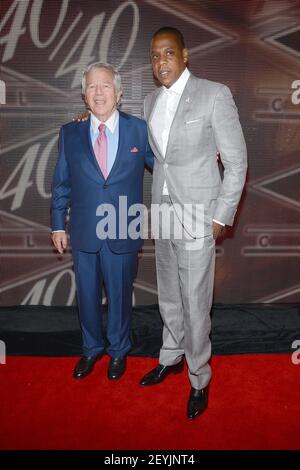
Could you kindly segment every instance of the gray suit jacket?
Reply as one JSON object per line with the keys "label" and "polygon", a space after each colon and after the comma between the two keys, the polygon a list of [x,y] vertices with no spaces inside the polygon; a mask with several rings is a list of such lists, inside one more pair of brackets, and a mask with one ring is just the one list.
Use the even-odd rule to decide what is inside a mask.
{"label": "gray suit jacket", "polygon": [[[146,96],[144,106],[145,118],[148,122],[149,142],[156,157],[153,172],[152,195],[152,203],[157,204],[161,202],[164,179],[166,179],[171,201],[180,205],[189,204],[204,204],[204,211],[205,233],[212,233],[212,218],[216,219],[228,225],[232,225],[245,180],[247,168],[247,158],[246,147],[236,107],[229,88],[219,83],[197,78],[191,74],[182,95],[170,130],[165,159],[162,155],[151,129],[151,118],[157,98],[163,88],[158,89]],[[221,179],[216,156],[218,150],[221,155],[221,159],[224,166],[224,177]],[[186,231],[189,232],[189,227],[185,226]]]}

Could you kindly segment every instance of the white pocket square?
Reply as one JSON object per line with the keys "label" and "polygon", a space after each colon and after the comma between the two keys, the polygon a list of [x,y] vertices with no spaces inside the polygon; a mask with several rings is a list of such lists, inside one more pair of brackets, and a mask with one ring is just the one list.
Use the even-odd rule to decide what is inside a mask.
{"label": "white pocket square", "polygon": [[201,117],[196,119],[185,121],[185,124],[189,124],[201,121],[203,118]]}

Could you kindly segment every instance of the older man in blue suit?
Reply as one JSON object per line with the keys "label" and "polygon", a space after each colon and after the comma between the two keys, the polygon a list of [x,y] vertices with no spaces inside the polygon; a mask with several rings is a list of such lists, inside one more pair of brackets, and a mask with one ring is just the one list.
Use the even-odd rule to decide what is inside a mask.
{"label": "older man in blue suit", "polygon": [[[90,115],[88,121],[68,123],[61,128],[59,142],[59,157],[56,165],[53,182],[52,211],[52,240],[59,253],[63,253],[67,245],[67,236],[65,231],[66,215],[70,208],[70,233],[74,264],[79,312],[83,343],[83,355],[74,369],[74,379],[82,378],[91,372],[96,361],[103,355],[105,348],[102,331],[102,282],[104,281],[108,298],[108,307],[107,338],[109,344],[106,351],[111,357],[108,370],[108,378],[112,380],[120,378],[126,370],[126,356],[131,347],[129,335],[132,309],[132,296],[133,282],[137,266],[138,252],[142,245],[142,237],[130,237],[128,233],[124,235],[124,227],[119,227],[119,220],[123,220],[127,229],[132,219],[122,208],[119,201],[127,199],[127,207],[142,202],[143,194],[143,177],[145,165],[152,168],[153,164],[153,155],[148,144],[146,123],[142,120],[119,111],[117,107],[122,94],[121,77],[115,68],[109,64],[96,63],[89,66],[83,74],[82,89]],[[107,227],[107,233],[99,234],[99,222],[105,224],[106,209],[113,206],[117,227]]]}

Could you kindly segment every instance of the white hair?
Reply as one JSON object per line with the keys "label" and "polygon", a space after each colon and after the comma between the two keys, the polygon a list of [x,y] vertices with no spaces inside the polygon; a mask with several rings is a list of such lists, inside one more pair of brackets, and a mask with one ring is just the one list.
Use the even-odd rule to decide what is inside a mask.
{"label": "white hair", "polygon": [[117,69],[112,65],[108,63],[102,62],[96,62],[91,64],[87,67],[86,68],[83,73],[81,85],[82,85],[82,94],[85,95],[86,87],[86,76],[91,70],[98,69],[105,69],[111,72],[113,76],[113,80],[116,93],[122,92],[122,88],[121,77]]}

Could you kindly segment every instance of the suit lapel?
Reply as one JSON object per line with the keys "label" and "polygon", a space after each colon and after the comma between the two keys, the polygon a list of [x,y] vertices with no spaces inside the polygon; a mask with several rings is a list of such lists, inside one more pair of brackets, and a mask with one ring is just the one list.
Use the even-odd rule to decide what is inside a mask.
{"label": "suit lapel", "polygon": [[165,160],[169,159],[169,152],[170,142],[172,142],[173,136],[176,131],[177,125],[184,125],[184,117],[187,113],[191,111],[193,107],[193,82],[194,78],[191,74],[188,80],[184,89],[176,110],[171,126],[166,151]]}
{"label": "suit lapel", "polygon": [[156,102],[159,96],[162,91],[162,86],[154,92],[150,102],[149,108],[148,119],[149,137],[151,141],[152,145],[151,145],[154,150],[155,155],[159,157],[159,159],[163,161],[167,160],[169,156],[168,153],[169,147],[173,137],[177,125],[179,120],[181,120],[179,124],[183,125],[184,115],[192,110],[193,106],[193,93],[194,83],[195,77],[191,74],[188,80],[178,104],[176,112],[174,116],[170,130],[168,142],[166,150],[166,154],[164,158],[161,152],[158,144],[152,131],[151,125],[151,121],[153,113],[155,108]]}
{"label": "suit lapel", "polygon": [[81,140],[83,144],[84,148],[87,152],[87,156],[96,169],[103,179],[104,179],[103,175],[98,164],[93,148],[90,133],[90,116],[87,121],[82,122],[80,126],[80,130]]}
{"label": "suit lapel", "polygon": [[161,87],[155,91],[152,95],[149,107],[149,111],[147,120],[148,124],[149,134],[149,138],[151,145],[151,146],[154,150],[155,155],[161,160],[165,160],[164,159],[157,141],[152,130],[151,121],[154,111],[157,100],[160,94],[163,92],[162,87]]}
{"label": "suit lapel", "polygon": [[[107,180],[111,178],[116,171],[122,159],[121,156],[122,151],[125,147],[125,143],[128,132],[128,120],[125,113],[119,112],[119,137],[118,148],[115,160],[107,179]],[[98,164],[93,148],[90,133],[90,118],[86,121],[82,122],[80,128],[81,140],[85,149],[87,150],[87,155],[92,164],[95,166],[99,174],[104,179],[103,175]]]}
{"label": "suit lapel", "polygon": [[112,178],[116,172],[119,166],[122,161],[122,152],[126,147],[126,139],[128,135],[128,126],[129,128],[128,120],[125,114],[120,111],[119,112],[119,135],[118,148],[115,160],[112,167],[107,179],[108,180]]}

